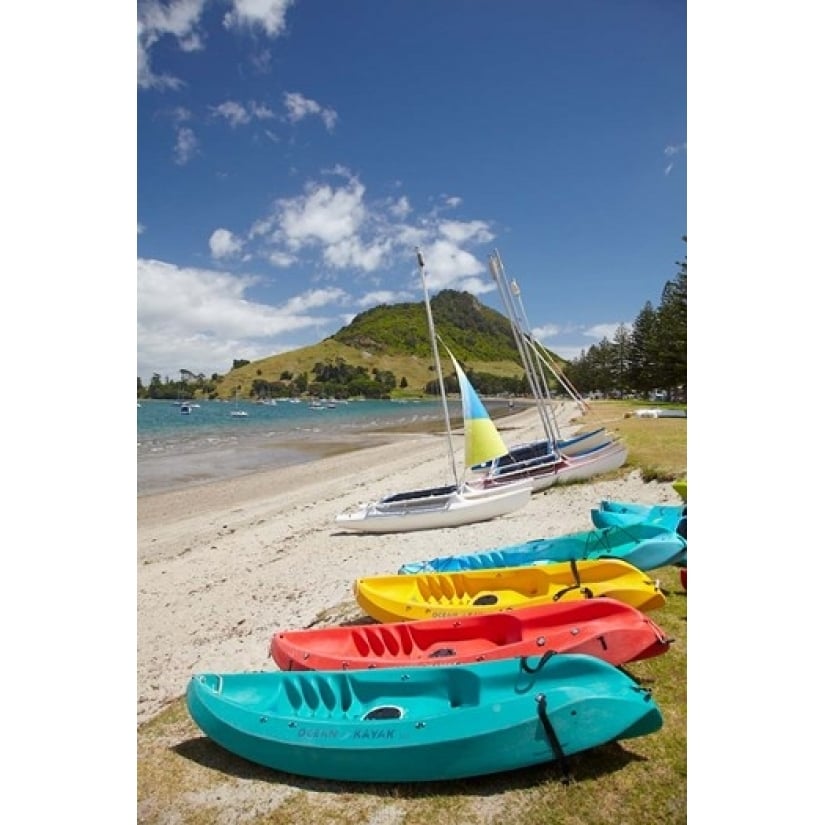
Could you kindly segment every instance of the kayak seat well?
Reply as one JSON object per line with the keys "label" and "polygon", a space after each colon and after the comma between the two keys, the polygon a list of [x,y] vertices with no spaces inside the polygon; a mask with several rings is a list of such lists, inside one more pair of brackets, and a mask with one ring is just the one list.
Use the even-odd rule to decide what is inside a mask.
{"label": "kayak seat well", "polygon": [[354,698],[350,715],[356,715],[356,705],[362,709],[362,714],[380,706],[405,706],[408,710],[419,714],[436,712],[441,708],[453,708],[479,705],[481,700],[481,680],[476,674],[449,667],[427,667],[422,669],[413,667],[413,671],[420,671],[417,678],[390,676],[387,681],[377,680],[357,680],[352,683]]}
{"label": "kayak seat well", "polygon": [[499,614],[491,614],[482,631],[472,622],[463,623],[459,620],[455,622],[452,632],[446,641],[443,633],[425,628],[410,626],[409,630],[414,639],[416,648],[427,653],[429,658],[437,650],[447,646],[464,655],[487,651],[491,647],[508,645],[521,641],[523,637],[520,624],[516,617],[503,612]]}

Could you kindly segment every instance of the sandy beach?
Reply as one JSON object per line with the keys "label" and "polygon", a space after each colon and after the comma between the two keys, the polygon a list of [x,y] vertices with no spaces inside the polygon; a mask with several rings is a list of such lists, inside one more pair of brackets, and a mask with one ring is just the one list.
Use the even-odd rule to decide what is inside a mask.
{"label": "sandy beach", "polygon": [[[170,492],[139,496],[137,504],[137,722],[141,725],[184,694],[190,675],[203,671],[269,670],[276,667],[269,657],[269,640],[277,629],[306,627],[335,615],[362,615],[352,595],[352,584],[358,576],[392,573],[404,562],[495,547],[592,528],[589,510],[605,498],[654,503],[679,503],[671,484],[643,482],[638,471],[620,479],[602,480],[556,488],[533,496],[526,508],[490,521],[456,528],[387,535],[362,535],[342,532],[333,522],[336,514],[390,492],[432,486],[449,480],[443,434],[398,433],[393,443],[343,453],[279,470],[261,472]],[[497,422],[507,442],[512,444],[542,436],[537,413],[531,408]],[[572,402],[562,405],[557,420],[569,423],[577,412]],[[454,433],[456,448],[461,450],[461,435]],[[563,436],[574,431],[567,423]]]}

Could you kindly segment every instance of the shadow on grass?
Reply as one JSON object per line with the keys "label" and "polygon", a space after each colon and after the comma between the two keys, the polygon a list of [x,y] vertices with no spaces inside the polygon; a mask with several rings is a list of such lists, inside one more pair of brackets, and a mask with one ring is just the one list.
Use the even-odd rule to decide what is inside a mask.
{"label": "shadow on grass", "polygon": [[[343,791],[386,797],[399,797],[411,800],[430,797],[434,794],[445,796],[456,795],[486,797],[509,791],[530,789],[541,783],[550,782],[563,784],[567,778],[561,764],[554,760],[534,766],[488,775],[457,780],[431,781],[410,783],[396,782],[379,783],[363,782],[343,782],[300,776],[260,766],[227,751],[207,737],[196,737],[169,748],[182,757],[204,767],[221,772],[239,779],[287,785],[300,790],[336,794]],[[568,775],[571,782],[597,779],[621,770],[632,762],[644,762],[648,759],[625,749],[619,742],[612,742],[568,757]]]}

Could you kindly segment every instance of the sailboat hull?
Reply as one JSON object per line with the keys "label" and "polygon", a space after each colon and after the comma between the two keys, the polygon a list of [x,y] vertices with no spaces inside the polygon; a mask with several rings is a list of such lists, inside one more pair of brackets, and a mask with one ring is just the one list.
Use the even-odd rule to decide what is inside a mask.
{"label": "sailboat hull", "polygon": [[556,445],[559,451],[568,456],[576,456],[590,451],[595,448],[608,444],[612,439],[610,435],[604,427],[592,431],[558,441]]}
{"label": "sailboat hull", "polygon": [[[572,457],[581,455],[608,444],[613,440],[604,427],[599,429],[554,442],[544,439],[528,443],[515,445],[509,449],[508,453],[513,462],[541,457],[549,463],[564,456]],[[479,478],[498,466],[502,462],[495,460],[485,462],[474,465],[469,469]]]}
{"label": "sailboat hull", "polygon": [[518,510],[529,502],[533,487],[532,482],[528,480],[520,483],[504,485],[496,489],[476,489],[465,486],[461,488],[436,488],[432,491],[417,491],[386,497],[380,501],[368,504],[355,511],[337,515],[333,523],[341,529],[366,533],[404,532],[452,527],[489,520]]}
{"label": "sailboat hull", "polygon": [[537,459],[494,467],[485,476],[469,483],[487,489],[497,487],[517,479],[532,479],[534,492],[542,491],[554,485],[589,479],[595,476],[614,471],[624,465],[627,459],[627,448],[620,442],[612,441],[579,455],[553,454],[544,459]]}

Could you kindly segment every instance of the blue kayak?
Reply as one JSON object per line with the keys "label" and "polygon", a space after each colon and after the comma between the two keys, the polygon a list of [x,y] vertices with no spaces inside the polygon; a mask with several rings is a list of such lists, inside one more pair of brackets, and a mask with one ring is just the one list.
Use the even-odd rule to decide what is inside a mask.
{"label": "blue kayak", "polygon": [[566,757],[606,743],[647,735],[661,729],[663,718],[649,691],[622,670],[589,655],[549,653],[542,657],[502,659],[486,663],[348,671],[290,671],[194,675],[187,688],[187,706],[194,721],[210,739],[235,755],[264,766],[295,775],[339,781],[374,782],[410,782],[448,780],[506,771],[558,760],[566,774]]}
{"label": "blue kayak", "polygon": [[591,509],[591,520],[596,528],[603,528],[611,526],[626,526],[632,524],[646,523],[664,527],[676,531],[682,519],[687,517],[687,506],[683,504],[675,505],[653,505],[630,502],[607,500],[602,500],[597,508]]}
{"label": "blue kayak", "polygon": [[397,571],[401,574],[412,574],[438,572],[459,572],[471,570],[602,559],[620,559],[643,571],[676,564],[686,555],[686,540],[667,527],[644,523],[624,526],[615,526],[528,541],[524,543],[465,554],[437,557],[428,560],[404,563]]}

